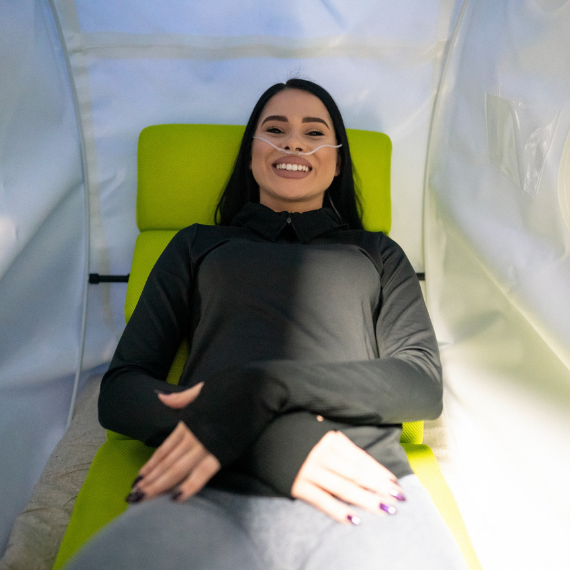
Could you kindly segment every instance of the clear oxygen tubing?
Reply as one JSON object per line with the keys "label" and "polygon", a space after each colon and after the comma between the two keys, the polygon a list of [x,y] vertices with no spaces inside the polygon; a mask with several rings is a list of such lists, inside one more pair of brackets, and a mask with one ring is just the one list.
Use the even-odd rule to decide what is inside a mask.
{"label": "clear oxygen tubing", "polygon": [[[285,154],[297,156],[305,156],[310,155],[314,153],[318,150],[325,147],[332,148],[340,148],[342,144],[335,145],[325,144],[319,146],[312,151],[307,153],[305,153],[298,151],[297,152],[282,148],[278,147],[269,141],[261,137],[257,136],[253,136],[252,138],[261,140],[265,142],[277,150],[281,151]],[[327,190],[327,197],[332,208],[340,220],[342,220],[341,216],[333,202],[329,192]]]}
{"label": "clear oxygen tubing", "polygon": [[268,144],[277,150],[283,153],[288,155],[299,156],[306,156],[314,154],[318,150],[325,147],[332,148],[341,148],[342,144],[335,145],[325,144],[319,146],[310,152],[292,151],[288,149],[281,148],[277,146],[268,140],[264,138],[258,136],[254,136],[251,138],[261,140]]}

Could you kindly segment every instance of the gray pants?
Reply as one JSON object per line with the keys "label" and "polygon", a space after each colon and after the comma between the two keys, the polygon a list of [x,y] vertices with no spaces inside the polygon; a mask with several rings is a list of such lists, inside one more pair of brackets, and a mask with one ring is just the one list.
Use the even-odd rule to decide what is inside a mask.
{"label": "gray pants", "polygon": [[181,505],[163,497],[134,506],[95,536],[69,564],[68,569],[175,570],[181,569],[204,570],[354,570],[400,570],[454,570],[467,568],[448,529],[440,517],[427,492],[415,476],[411,475],[399,480],[408,501],[397,504],[398,513],[389,517],[358,510],[362,520],[361,526],[339,524],[302,501],[242,495],[207,488]]}

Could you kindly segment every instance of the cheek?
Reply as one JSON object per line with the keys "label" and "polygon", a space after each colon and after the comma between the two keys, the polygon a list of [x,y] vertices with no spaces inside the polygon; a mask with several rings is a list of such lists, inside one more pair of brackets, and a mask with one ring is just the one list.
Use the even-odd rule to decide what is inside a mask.
{"label": "cheek", "polygon": [[321,165],[327,173],[327,177],[329,176],[334,177],[339,176],[341,168],[341,163],[340,156],[337,152],[333,152],[335,153],[326,157],[325,161]]}
{"label": "cheek", "polygon": [[250,170],[255,181],[258,185],[262,183],[268,177],[263,166],[263,162],[259,160],[259,157],[254,154],[250,163]]}
{"label": "cheek", "polygon": [[259,170],[262,166],[265,160],[265,155],[256,143],[259,141],[254,141],[254,144],[252,146],[251,156],[249,164],[249,168],[252,170]]}

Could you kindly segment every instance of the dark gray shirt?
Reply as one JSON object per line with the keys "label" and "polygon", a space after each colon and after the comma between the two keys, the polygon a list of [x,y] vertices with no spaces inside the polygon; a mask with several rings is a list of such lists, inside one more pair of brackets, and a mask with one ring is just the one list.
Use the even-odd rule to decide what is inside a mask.
{"label": "dark gray shirt", "polygon": [[[436,418],[441,410],[441,375],[437,345],[415,273],[398,245],[382,233],[348,230],[331,211],[325,208],[301,214],[277,213],[259,204],[247,204],[229,227],[195,225],[180,231],[166,248],[151,273],[102,383],[99,410],[102,426],[158,446],[181,419],[224,467],[211,483],[241,492],[288,495],[294,479],[309,451],[329,429],[340,430],[399,477],[412,472],[399,442],[402,422]],[[202,381],[206,382],[197,400],[182,410],[171,410],[158,400],[154,388],[177,391]],[[185,336],[192,347],[178,387],[164,384],[177,347]]]}

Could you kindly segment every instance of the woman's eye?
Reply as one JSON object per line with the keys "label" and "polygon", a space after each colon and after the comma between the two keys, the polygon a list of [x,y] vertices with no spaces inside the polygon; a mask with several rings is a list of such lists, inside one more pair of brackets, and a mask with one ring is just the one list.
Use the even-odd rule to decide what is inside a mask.
{"label": "woman's eye", "polygon": [[321,131],[317,130],[313,130],[308,133],[310,137],[311,136],[322,136],[325,134]]}
{"label": "woman's eye", "polygon": [[278,127],[269,127],[266,132],[276,134],[278,134],[282,132]]}

